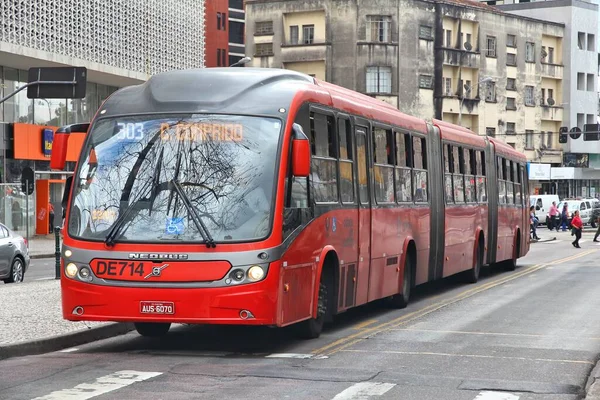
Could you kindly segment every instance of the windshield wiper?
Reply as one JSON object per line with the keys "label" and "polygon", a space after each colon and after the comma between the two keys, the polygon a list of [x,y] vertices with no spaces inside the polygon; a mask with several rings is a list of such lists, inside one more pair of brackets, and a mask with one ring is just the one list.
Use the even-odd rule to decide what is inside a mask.
{"label": "windshield wiper", "polygon": [[203,222],[201,218],[194,207],[189,198],[185,193],[181,185],[178,180],[174,179],[170,181],[172,185],[184,205],[187,209],[193,222],[200,233],[208,248],[215,248],[216,244],[210,233]]}
{"label": "windshield wiper", "polygon": [[[105,244],[110,247],[114,246],[115,240],[119,234],[124,225],[127,221],[129,216],[133,210],[139,206],[141,199],[143,201],[145,194],[138,199],[138,200],[131,202],[119,216],[115,221],[112,226],[105,239]],[[140,193],[146,193],[147,189],[152,185],[153,181],[149,180],[142,189]]]}

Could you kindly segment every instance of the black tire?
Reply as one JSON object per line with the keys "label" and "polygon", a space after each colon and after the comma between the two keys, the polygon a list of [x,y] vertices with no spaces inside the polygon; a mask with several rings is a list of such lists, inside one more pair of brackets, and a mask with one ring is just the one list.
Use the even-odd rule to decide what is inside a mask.
{"label": "black tire", "polygon": [[592,218],[590,222],[590,224],[592,228],[596,228],[597,226],[597,225],[594,218]]}
{"label": "black tire", "polygon": [[392,308],[402,309],[407,307],[409,303],[412,286],[413,264],[413,258],[410,252],[408,252],[405,261],[403,279],[402,292],[396,295],[392,296],[388,299],[388,303]]}
{"label": "black tire", "polygon": [[513,271],[517,268],[517,263],[518,255],[520,251],[520,242],[518,238],[517,237],[516,247],[513,253],[513,255],[512,259],[506,260],[503,262],[503,266],[505,270],[509,271]]}
{"label": "black tire", "polygon": [[322,276],[319,288],[319,292],[317,310],[317,318],[311,318],[301,322],[296,325],[296,331],[298,336],[303,339],[314,339],[319,337],[322,331],[328,313],[329,295],[329,286]]}
{"label": "black tire", "polygon": [[22,258],[16,257],[12,263],[9,277],[3,280],[6,283],[22,283],[24,279],[24,264]]}
{"label": "black tire", "polygon": [[171,323],[134,323],[135,328],[140,335],[146,337],[160,337],[166,335],[170,328]]}
{"label": "black tire", "polygon": [[476,255],[475,264],[472,269],[466,272],[466,279],[467,283],[477,283],[480,275],[481,269],[483,265],[483,247],[480,242],[477,246],[477,251]]}

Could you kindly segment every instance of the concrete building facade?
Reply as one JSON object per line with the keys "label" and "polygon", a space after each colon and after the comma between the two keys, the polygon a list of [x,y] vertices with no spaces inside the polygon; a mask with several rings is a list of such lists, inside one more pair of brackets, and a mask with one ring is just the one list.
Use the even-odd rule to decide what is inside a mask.
{"label": "concrete building facade", "polygon": [[[596,124],[598,120],[598,50],[597,35],[599,31],[598,12],[598,4],[579,0],[557,0],[520,3],[509,0],[497,6],[504,11],[517,15],[537,18],[564,24],[565,30],[563,45],[563,56],[565,72],[564,86],[562,99],[565,111],[563,125],[569,129],[576,128],[583,129],[585,124]],[[585,141],[582,134],[572,134],[567,137],[567,142],[562,145],[564,152],[560,167],[577,168],[566,178],[561,174],[551,175],[540,181],[541,192],[556,192],[562,196],[579,196],[600,195],[600,141]]]}
{"label": "concrete building facade", "polygon": [[563,119],[563,67],[562,46],[564,38],[564,25],[508,14],[488,5],[468,0],[431,1],[427,0],[306,0],[296,1],[274,0],[247,0],[247,54],[254,56],[253,66],[293,69],[372,96],[394,105],[404,112],[426,119],[439,118],[468,127],[478,134],[498,137],[526,154],[532,160],[559,163],[562,157],[557,135]]}
{"label": "concrete building facade", "polygon": [[[190,0],[121,0],[99,1],[40,0],[30,1],[0,0],[0,99],[27,83],[27,70],[32,67],[82,66],[87,68],[87,91],[84,99],[28,99],[25,90],[0,105],[0,220],[12,229],[11,218],[17,204],[25,215],[26,224],[20,224],[19,232],[24,234],[27,226],[35,233],[36,221],[43,220],[42,227],[48,231],[48,202],[53,203],[56,210],[60,209],[62,180],[68,175],[50,172],[48,151],[53,141],[47,130],[55,130],[57,126],[88,121],[93,117],[104,99],[120,87],[140,83],[157,73],[174,69],[203,67],[205,38],[204,1]],[[35,170],[35,193],[28,198],[21,190],[20,180],[25,167]],[[68,168],[72,171],[79,152],[74,148],[69,151]],[[43,200],[39,195],[41,186],[49,198]]]}

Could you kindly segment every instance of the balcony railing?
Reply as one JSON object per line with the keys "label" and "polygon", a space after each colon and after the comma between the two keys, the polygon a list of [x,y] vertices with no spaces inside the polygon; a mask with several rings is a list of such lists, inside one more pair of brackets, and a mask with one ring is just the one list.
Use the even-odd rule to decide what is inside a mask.
{"label": "balcony railing", "polygon": [[541,65],[541,73],[542,77],[557,79],[563,79],[563,71],[564,67],[562,65],[543,63]]}
{"label": "balcony railing", "polygon": [[473,52],[468,52],[463,50],[455,49],[443,49],[444,55],[444,65],[460,66],[478,69],[480,66],[480,54]]}

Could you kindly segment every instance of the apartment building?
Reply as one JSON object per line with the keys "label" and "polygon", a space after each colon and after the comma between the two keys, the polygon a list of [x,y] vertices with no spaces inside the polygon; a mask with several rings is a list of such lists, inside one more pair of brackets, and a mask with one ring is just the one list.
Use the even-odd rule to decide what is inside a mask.
{"label": "apartment building", "polygon": [[245,55],[245,19],[244,0],[211,0],[206,2],[206,14],[205,19],[206,39],[205,49],[206,59],[205,67],[226,67],[234,64],[241,60]]}
{"label": "apartment building", "polygon": [[275,1],[247,0],[247,52],[254,57],[253,66],[293,69],[372,96],[394,105],[404,112],[427,119],[439,118],[468,127],[478,134],[497,137],[526,153],[531,160],[558,163],[563,160],[557,135],[563,119],[563,51],[564,25],[506,13],[492,6],[469,0],[384,0],[375,2],[364,0],[335,1],[331,0]]}
{"label": "apartment building", "polygon": [[[564,73],[563,94],[562,99],[564,110],[563,126],[569,129],[584,129],[584,124],[598,124],[598,49],[597,37],[599,29],[598,5],[591,2],[578,0],[560,0],[524,2],[509,0],[497,7],[508,13],[565,24],[563,47]],[[557,193],[561,196],[600,196],[600,141],[586,141],[583,134],[574,133],[568,135],[566,143],[560,145],[564,151],[560,166],[552,165],[548,172],[540,178],[542,192]]]}

